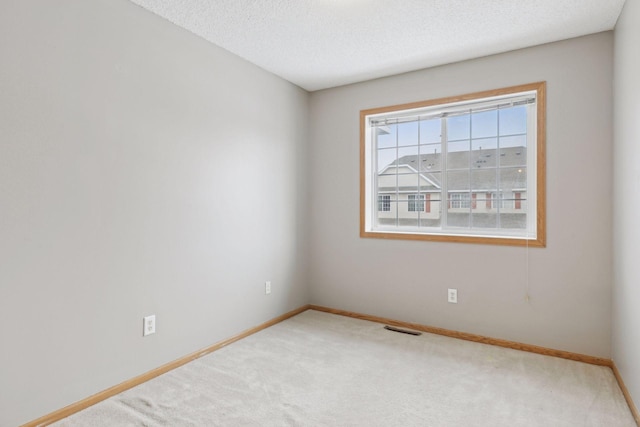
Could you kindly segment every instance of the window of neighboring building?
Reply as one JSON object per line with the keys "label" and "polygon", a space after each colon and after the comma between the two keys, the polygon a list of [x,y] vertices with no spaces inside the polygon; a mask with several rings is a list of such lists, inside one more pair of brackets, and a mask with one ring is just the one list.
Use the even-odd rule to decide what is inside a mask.
{"label": "window of neighboring building", "polygon": [[410,194],[408,197],[408,211],[411,212],[421,212],[425,210],[424,204],[425,196],[426,195],[421,194],[415,195],[417,194]]}
{"label": "window of neighboring building", "polygon": [[390,202],[391,196],[389,195],[378,195],[378,211],[385,212],[389,212],[390,210]]}
{"label": "window of neighboring building", "polygon": [[470,193],[455,193],[450,195],[449,202],[450,209],[469,209],[470,205],[469,200]]}
{"label": "window of neighboring building", "polygon": [[545,246],[545,82],[455,97],[361,111],[361,237],[397,238],[539,246]]}
{"label": "window of neighboring building", "polygon": [[493,192],[491,193],[487,193],[486,205],[487,209],[505,209],[507,206],[504,199],[503,192],[497,193]]}

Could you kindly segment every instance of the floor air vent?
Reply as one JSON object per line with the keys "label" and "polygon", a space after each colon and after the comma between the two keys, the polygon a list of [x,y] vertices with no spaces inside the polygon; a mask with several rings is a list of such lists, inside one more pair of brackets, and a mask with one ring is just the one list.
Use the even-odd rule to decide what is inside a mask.
{"label": "floor air vent", "polygon": [[417,336],[421,335],[421,332],[403,329],[392,326],[387,325],[383,327],[385,329],[396,332],[412,335]]}

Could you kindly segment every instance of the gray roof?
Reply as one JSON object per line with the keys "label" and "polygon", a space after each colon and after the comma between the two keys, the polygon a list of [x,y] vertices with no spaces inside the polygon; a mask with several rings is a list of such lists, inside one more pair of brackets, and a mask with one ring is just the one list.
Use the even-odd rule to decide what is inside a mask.
{"label": "gray roof", "polygon": [[[447,185],[449,191],[467,191],[474,190],[509,191],[526,188],[526,176],[527,154],[526,147],[510,147],[498,149],[483,149],[468,151],[448,152],[447,159],[448,180]],[[408,165],[434,184],[420,187],[421,191],[440,191],[442,179],[441,166],[442,160],[440,152],[430,154],[410,155],[401,157],[387,166],[380,175],[395,175],[396,171],[395,165]],[[380,191],[393,191],[398,187],[378,187]],[[405,187],[399,191],[406,190],[411,191],[411,188]]]}

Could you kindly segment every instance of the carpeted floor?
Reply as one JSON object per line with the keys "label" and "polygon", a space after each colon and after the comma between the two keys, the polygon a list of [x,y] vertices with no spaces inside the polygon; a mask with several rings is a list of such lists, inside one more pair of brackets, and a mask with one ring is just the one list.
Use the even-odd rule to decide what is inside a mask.
{"label": "carpeted floor", "polygon": [[379,324],[310,310],[100,403],[59,422],[55,426],[428,426],[509,426],[579,426],[636,427],[634,420],[610,369],[561,359],[427,334],[418,337],[387,331]]}

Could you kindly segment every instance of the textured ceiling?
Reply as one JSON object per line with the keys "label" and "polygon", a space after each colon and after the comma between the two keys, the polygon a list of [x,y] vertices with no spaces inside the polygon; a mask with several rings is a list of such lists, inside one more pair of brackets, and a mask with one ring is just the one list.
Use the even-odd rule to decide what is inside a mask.
{"label": "textured ceiling", "polygon": [[131,0],[137,4],[229,51],[305,89],[311,91],[483,56],[579,36],[613,29],[625,0],[227,0]]}

